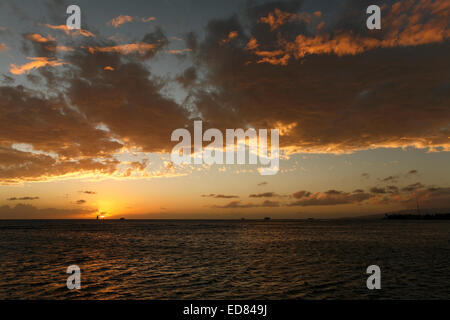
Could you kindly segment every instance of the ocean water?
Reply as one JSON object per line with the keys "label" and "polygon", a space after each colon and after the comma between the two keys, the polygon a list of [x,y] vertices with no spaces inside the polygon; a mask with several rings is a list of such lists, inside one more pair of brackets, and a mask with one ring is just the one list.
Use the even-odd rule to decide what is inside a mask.
{"label": "ocean water", "polygon": [[[440,299],[450,299],[450,222],[426,221],[341,220],[318,221],[84,221],[0,221],[0,299]],[[76,264],[81,268],[81,290],[71,290],[66,288],[67,266]],[[368,290],[366,268],[373,263],[381,267],[381,290]]]}

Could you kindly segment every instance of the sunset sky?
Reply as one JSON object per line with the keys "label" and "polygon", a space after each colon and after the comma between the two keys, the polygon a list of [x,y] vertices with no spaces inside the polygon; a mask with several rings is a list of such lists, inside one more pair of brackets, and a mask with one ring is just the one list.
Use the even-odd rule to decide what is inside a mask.
{"label": "sunset sky", "polygon": [[[367,1],[363,0],[332,1],[318,0],[288,1],[200,0],[120,1],[0,0],[0,219],[93,218],[102,214],[109,218],[201,219],[245,218],[327,218],[364,215],[416,208],[416,198],[422,208],[450,208],[450,2],[446,0]],[[264,177],[258,173],[258,165],[175,165],[170,161],[171,133],[178,128],[192,128],[194,121],[201,119],[205,128],[236,128],[279,129],[282,154],[279,174]],[[382,9],[381,30],[368,30],[366,8],[374,3]],[[72,3],[81,7],[81,30],[68,30],[66,9]]]}

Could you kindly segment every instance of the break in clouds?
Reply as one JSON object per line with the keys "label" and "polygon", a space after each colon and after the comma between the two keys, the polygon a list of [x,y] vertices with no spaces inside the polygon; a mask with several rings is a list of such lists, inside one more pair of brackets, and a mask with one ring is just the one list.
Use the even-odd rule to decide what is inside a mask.
{"label": "break in clouds", "polygon": [[[421,205],[430,208],[447,208],[449,204],[450,192],[450,188],[426,186],[418,182],[401,188],[394,186],[390,186],[383,188],[373,187],[366,191],[362,189],[357,189],[352,192],[348,192],[337,190],[330,190],[323,192],[314,192],[301,190],[289,195],[279,195],[273,192],[249,195],[250,201],[238,200],[233,200],[224,204],[215,204],[210,207],[220,209],[243,209],[254,208],[277,207],[306,207],[325,206],[348,205],[378,205],[401,204],[405,207],[412,208],[416,205],[416,199],[420,199]],[[260,202],[252,201],[257,198],[271,198],[272,200],[264,200]],[[223,200],[229,197],[222,197]]]}

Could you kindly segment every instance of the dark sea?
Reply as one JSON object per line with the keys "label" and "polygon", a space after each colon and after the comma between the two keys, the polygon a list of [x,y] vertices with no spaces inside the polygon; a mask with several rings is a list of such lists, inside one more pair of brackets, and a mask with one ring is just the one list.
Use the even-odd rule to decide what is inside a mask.
{"label": "dark sea", "polygon": [[[0,221],[0,299],[450,299],[450,222],[440,221],[331,220],[327,221],[171,221],[130,220],[117,221],[58,220],[54,221]],[[67,268],[70,264],[81,267],[81,290],[70,290],[66,288]],[[378,265],[381,269],[381,290],[368,290],[366,269],[370,265]]]}

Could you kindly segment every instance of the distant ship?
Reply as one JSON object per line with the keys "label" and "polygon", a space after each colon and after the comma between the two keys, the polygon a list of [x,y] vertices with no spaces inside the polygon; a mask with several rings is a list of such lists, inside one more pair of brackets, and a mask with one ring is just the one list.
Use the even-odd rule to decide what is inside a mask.
{"label": "distant ship", "polygon": [[270,217],[266,217],[265,216],[264,221],[268,221],[272,219]]}

